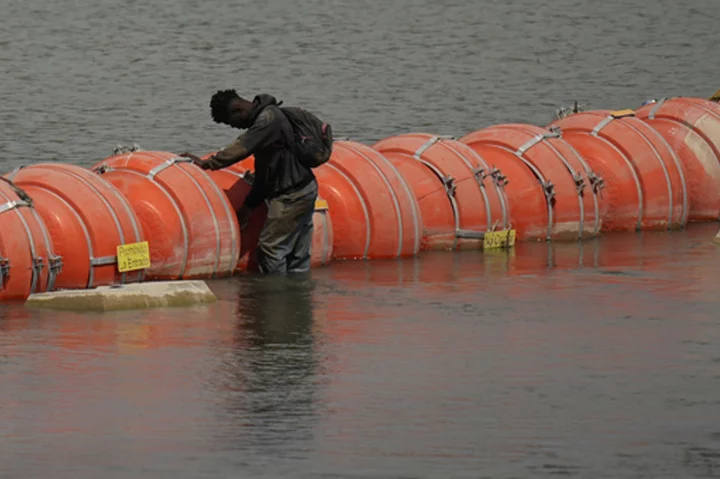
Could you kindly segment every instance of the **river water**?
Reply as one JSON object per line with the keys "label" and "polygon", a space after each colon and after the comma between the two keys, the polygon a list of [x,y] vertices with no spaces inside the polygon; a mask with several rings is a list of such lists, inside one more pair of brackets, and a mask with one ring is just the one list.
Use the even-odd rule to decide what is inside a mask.
{"label": "river water", "polygon": [[[196,478],[200,477],[397,478],[524,478],[528,477],[637,478],[720,477],[720,406],[719,249],[710,243],[716,223],[670,233],[609,235],[580,245],[521,244],[509,252],[428,253],[410,260],[337,263],[306,278],[276,279],[245,277],[208,282],[220,300],[213,305],[187,309],[105,314],[32,313],[22,308],[0,306],[0,478]],[[115,144],[139,143],[142,148],[203,153],[230,142],[237,132],[212,124],[207,103],[214,90],[233,87],[246,96],[262,91],[313,110],[332,123],[337,135],[369,143],[400,132],[418,131],[459,136],[492,124],[512,122],[547,124],[556,108],[577,100],[591,108],[631,108],[648,98],[673,95],[708,96],[720,88],[720,67],[715,57],[720,16],[714,1],[696,0],[689,6],[674,1],[464,0],[305,0],[301,2],[194,0],[5,0],[1,3],[0,170],[38,161],[64,161],[88,166],[110,155]]]}

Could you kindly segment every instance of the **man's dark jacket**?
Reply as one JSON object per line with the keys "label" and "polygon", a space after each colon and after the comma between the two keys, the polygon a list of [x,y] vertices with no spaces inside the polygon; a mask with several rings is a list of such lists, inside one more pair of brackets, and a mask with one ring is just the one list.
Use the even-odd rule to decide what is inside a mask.
{"label": "man's dark jacket", "polygon": [[253,155],[255,166],[255,178],[250,192],[245,201],[245,205],[252,208],[256,207],[266,199],[271,199],[281,194],[301,189],[315,179],[313,172],[298,161],[289,148],[294,138],[292,126],[282,112],[275,98],[268,94],[260,94],[254,98],[247,131],[242,134],[231,144],[208,159],[204,167],[213,170],[224,168]]}

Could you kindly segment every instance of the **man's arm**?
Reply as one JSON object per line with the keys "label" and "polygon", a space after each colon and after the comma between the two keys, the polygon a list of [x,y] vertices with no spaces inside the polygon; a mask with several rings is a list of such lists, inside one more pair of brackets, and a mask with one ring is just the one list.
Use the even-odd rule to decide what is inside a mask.
{"label": "man's arm", "polygon": [[213,170],[221,169],[238,162],[248,157],[256,151],[265,147],[277,139],[279,132],[277,113],[278,112],[267,106],[258,116],[253,125],[244,133],[237,138],[232,144],[213,155],[203,163],[203,168]]}

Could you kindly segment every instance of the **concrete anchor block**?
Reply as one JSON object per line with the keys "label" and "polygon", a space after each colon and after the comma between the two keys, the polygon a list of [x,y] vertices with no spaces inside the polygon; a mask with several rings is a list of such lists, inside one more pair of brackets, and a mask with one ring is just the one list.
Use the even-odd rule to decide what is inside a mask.
{"label": "concrete anchor block", "polygon": [[187,281],[165,281],[137,283],[115,286],[103,286],[92,289],[72,290],[63,290],[30,295],[25,304],[28,308],[37,308],[82,311],[107,311],[154,308],[159,307],[180,307],[215,302],[217,298],[204,281],[196,280]]}

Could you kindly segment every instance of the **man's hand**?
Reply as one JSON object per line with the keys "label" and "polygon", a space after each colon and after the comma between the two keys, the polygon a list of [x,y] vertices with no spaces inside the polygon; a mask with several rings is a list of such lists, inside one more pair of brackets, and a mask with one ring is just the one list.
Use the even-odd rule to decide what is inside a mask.
{"label": "man's hand", "polygon": [[244,205],[238,210],[237,215],[238,221],[240,225],[241,230],[246,227],[252,212],[252,209],[245,205]]}
{"label": "man's hand", "polygon": [[195,155],[192,154],[188,152],[184,152],[179,155],[181,157],[188,158],[192,160],[194,164],[204,170],[209,168],[208,162],[204,161]]}

